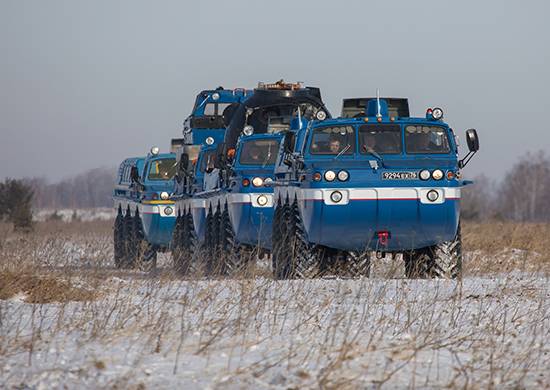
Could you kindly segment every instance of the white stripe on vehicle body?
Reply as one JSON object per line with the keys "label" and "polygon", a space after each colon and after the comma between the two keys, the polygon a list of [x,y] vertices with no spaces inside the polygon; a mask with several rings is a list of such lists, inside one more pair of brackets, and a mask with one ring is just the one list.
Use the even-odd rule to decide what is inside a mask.
{"label": "white stripe on vehicle body", "polygon": [[[371,200],[419,200],[424,204],[441,204],[448,200],[455,200],[461,198],[461,189],[457,187],[383,187],[361,188],[304,188],[290,187],[285,189],[275,188],[275,199],[288,197],[292,200],[295,196],[299,201],[323,201],[327,205],[347,205],[350,201]],[[333,202],[330,197],[334,191],[339,191],[342,195],[342,200],[338,202]],[[434,201],[428,200],[427,195],[432,190],[438,192],[438,199]]]}
{"label": "white stripe on vehicle body", "polygon": [[[137,202],[125,200],[115,200],[115,210],[118,211],[119,205],[121,208],[124,214],[129,206],[131,215],[135,215],[136,208],[139,210],[140,214],[158,214],[162,217],[175,217],[176,215],[174,205],[145,205]],[[170,211],[167,209],[172,209],[171,213],[166,211]]]}

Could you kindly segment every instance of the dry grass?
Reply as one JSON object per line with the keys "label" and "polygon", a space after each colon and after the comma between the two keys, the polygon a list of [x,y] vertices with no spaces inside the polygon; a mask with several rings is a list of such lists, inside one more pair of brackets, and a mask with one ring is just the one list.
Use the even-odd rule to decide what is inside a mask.
{"label": "dry grass", "polygon": [[59,277],[54,275],[36,275],[28,272],[0,271],[0,299],[8,299],[21,294],[27,303],[44,303],[91,300],[96,297],[96,292],[80,287],[73,286],[69,280],[63,280]]}
{"label": "dry grass", "polygon": [[465,272],[469,275],[476,275],[500,273],[508,273],[513,271],[540,272],[548,275],[550,271],[550,224],[536,223],[516,223],[495,221],[482,223],[465,223],[463,227],[463,248],[467,252]]}
{"label": "dry grass", "polygon": [[[10,232],[0,239],[0,291],[10,284],[0,301],[0,387],[175,388],[348,388],[381,387],[542,388],[550,386],[550,347],[546,341],[550,330],[550,294],[544,245],[532,237],[548,231],[548,225],[519,228],[512,224],[464,224],[464,240],[466,276],[463,281],[414,281],[390,277],[399,274],[397,264],[377,264],[379,278],[353,280],[274,281],[267,277],[209,280],[184,280],[170,273],[167,257],[160,257],[161,272],[151,275],[129,270],[117,270],[112,266],[111,227],[108,222],[56,224],[53,230],[39,223],[30,237]],[[12,298],[16,291],[36,291],[28,303]],[[82,300],[82,291],[95,293]],[[509,272],[496,259],[506,261]],[[59,295],[74,288],[73,295]]]}

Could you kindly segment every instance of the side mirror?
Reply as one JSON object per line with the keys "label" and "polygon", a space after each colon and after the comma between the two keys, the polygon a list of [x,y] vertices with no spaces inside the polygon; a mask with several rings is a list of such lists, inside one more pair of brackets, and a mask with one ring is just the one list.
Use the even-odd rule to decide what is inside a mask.
{"label": "side mirror", "polygon": [[479,149],[479,140],[476,129],[470,129],[466,131],[466,138],[469,151],[463,159],[458,162],[459,168],[464,168],[475,154],[476,154]]}
{"label": "side mirror", "polygon": [[130,176],[132,183],[140,183],[140,179],[138,170],[136,166],[132,166],[131,169]]}
{"label": "side mirror", "polygon": [[470,152],[477,152],[479,149],[479,140],[476,129],[470,129],[466,131],[466,138],[468,147]]}
{"label": "side mirror", "polygon": [[291,132],[287,132],[284,139],[283,148],[285,153],[290,154],[294,152],[295,140],[295,133]]}

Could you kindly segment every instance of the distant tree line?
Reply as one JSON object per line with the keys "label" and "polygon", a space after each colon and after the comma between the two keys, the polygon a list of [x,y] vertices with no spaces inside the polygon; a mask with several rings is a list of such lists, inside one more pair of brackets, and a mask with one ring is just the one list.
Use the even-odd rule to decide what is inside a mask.
{"label": "distant tree line", "polygon": [[56,183],[49,183],[43,178],[37,178],[25,179],[24,182],[32,188],[34,192],[33,209],[63,209],[70,208],[74,209],[87,208],[108,207],[112,206],[112,193],[115,181],[116,173],[116,169],[100,168],[96,168],[75,176]]}
{"label": "distant tree line", "polygon": [[550,159],[543,151],[534,154],[530,153],[521,158],[504,177],[500,183],[496,183],[482,174],[474,179],[475,184],[463,189],[461,206],[463,218],[475,220],[494,219],[520,221],[545,222],[550,221]]}

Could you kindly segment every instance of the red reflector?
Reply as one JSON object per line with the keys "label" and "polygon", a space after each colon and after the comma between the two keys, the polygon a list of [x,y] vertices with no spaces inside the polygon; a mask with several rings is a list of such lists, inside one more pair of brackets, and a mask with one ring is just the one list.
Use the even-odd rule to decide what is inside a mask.
{"label": "red reflector", "polygon": [[388,244],[389,236],[390,238],[390,233],[387,231],[381,231],[377,233],[379,242],[381,245],[385,246]]}

